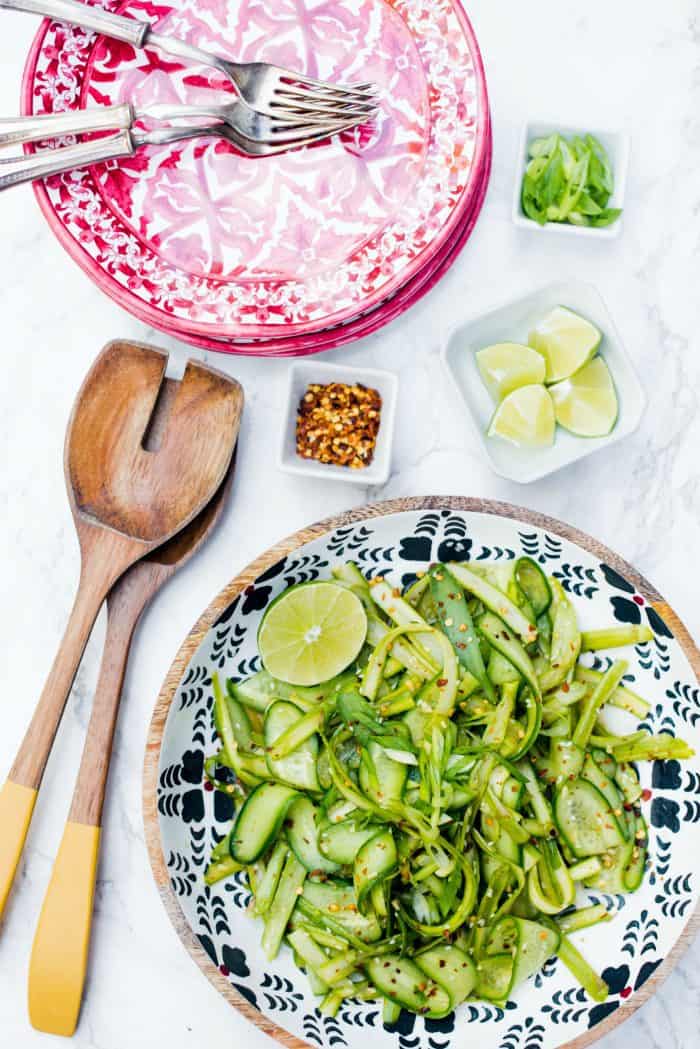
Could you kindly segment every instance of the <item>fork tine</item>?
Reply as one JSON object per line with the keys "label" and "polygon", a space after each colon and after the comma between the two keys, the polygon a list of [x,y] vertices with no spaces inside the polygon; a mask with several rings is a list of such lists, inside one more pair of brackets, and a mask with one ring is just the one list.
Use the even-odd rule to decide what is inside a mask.
{"label": "fork tine", "polygon": [[370,93],[356,93],[330,90],[326,91],[312,87],[308,88],[303,85],[289,84],[285,82],[280,82],[275,87],[272,93],[276,96],[280,94],[291,94],[318,105],[338,104],[361,105],[376,105],[379,100],[378,94]]}
{"label": "fork tine", "polygon": [[324,92],[351,94],[375,94],[378,90],[377,85],[371,82],[352,84],[339,84],[322,81],[306,75],[285,70],[280,74],[280,81],[304,86]]}
{"label": "fork tine", "polygon": [[357,126],[358,121],[352,121],[336,126],[334,130],[320,131],[306,138],[296,140],[285,143],[261,144],[261,150],[266,154],[275,154],[302,147],[303,146],[316,143]]}
{"label": "fork tine", "polygon": [[271,122],[270,131],[270,144],[286,143],[333,135],[356,125],[360,122],[356,120],[341,120],[313,123],[288,124],[283,126],[278,125],[276,121]]}
{"label": "fork tine", "polygon": [[322,117],[328,115],[332,116],[338,114],[351,116],[356,115],[360,116],[367,115],[377,109],[377,101],[358,102],[330,99],[316,100],[308,93],[277,89],[269,105],[290,112],[304,114],[311,116],[318,115]]}

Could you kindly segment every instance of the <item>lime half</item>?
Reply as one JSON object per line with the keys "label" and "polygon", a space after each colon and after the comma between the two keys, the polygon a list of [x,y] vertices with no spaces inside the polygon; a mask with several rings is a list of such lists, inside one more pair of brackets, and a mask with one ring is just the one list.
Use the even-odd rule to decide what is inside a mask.
{"label": "lime half", "polygon": [[587,363],[594,355],[601,341],[601,333],[593,324],[567,308],[559,306],[549,312],[531,331],[528,339],[530,346],[543,355],[546,363],[546,374],[545,381],[549,384],[568,378]]}
{"label": "lime half", "polygon": [[556,420],[560,425],[576,435],[586,437],[604,436],[610,433],[616,422],[618,413],[618,403],[614,385],[608,367],[603,359],[596,357],[577,372],[572,377],[550,387],[549,391],[555,407]]}
{"label": "lime half", "polygon": [[265,669],[275,677],[292,685],[311,686],[329,680],[347,667],[358,655],[366,637],[367,619],[360,599],[351,591],[332,582],[311,582],[290,587],[267,609],[258,632],[258,647]]}
{"label": "lime half", "polygon": [[528,346],[511,342],[504,342],[487,346],[476,353],[477,365],[483,381],[494,400],[498,402],[514,389],[531,384],[543,383],[545,379],[545,359],[535,350]]}
{"label": "lime half", "polygon": [[520,447],[534,448],[548,446],[553,443],[555,428],[555,417],[553,404],[547,389],[542,384],[532,384],[516,389],[506,396],[494,413],[488,432],[489,437],[498,436]]}

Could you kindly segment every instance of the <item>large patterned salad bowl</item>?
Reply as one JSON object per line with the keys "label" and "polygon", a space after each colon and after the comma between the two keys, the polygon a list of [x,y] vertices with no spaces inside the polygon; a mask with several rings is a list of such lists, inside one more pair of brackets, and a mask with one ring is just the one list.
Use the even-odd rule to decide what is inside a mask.
{"label": "large patterned salad bowl", "polygon": [[[592,538],[555,520],[506,504],[459,498],[426,497],[393,501],[356,510],[313,526],[279,543],[251,564],[225,588],[202,615],[181,648],[159,696],[149,734],[144,781],[144,809],[151,863],[164,904],[186,948],[221,994],[259,1027],[286,1045],[362,1049],[370,1036],[374,1045],[391,1049],[479,1045],[483,1049],[555,1049],[587,1046],[638,1008],[669,972],[700,923],[700,880],[695,859],[700,853],[700,654],[672,609],[637,571]],[[239,681],[260,669],[256,635],[265,609],[291,584],[329,578],[332,569],[352,559],[367,578],[382,576],[399,589],[435,562],[506,563],[528,556],[559,584],[575,608],[582,629],[629,624],[644,626],[651,639],[626,650],[626,684],[651,704],[639,727],[653,734],[683,737],[696,752],[688,761],[660,760],[639,763],[642,813],[648,827],[648,860],[640,888],[632,894],[580,891],[581,899],[605,906],[612,919],[576,934],[576,944],[610,990],[605,1001],[593,1001],[558,958],[550,959],[503,1003],[468,1000],[451,1013],[432,1020],[403,1010],[391,1027],[383,1026],[381,1004],[375,1000],[345,1000],[335,1016],[324,1015],[287,946],[270,963],[260,947],[260,924],[247,912],[250,896],[242,871],[208,886],[203,877],[211,850],[229,829],[233,807],[229,795],[205,788],[204,762],[218,749],[212,718],[212,673]],[[611,661],[606,652],[588,652],[588,666],[604,671]]]}

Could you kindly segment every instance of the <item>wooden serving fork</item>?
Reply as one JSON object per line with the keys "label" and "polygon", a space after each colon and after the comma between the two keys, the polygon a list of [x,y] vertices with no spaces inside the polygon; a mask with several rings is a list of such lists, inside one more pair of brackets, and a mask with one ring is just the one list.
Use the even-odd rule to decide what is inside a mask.
{"label": "wooden serving fork", "polygon": [[[88,374],[75,402],[66,437],[64,467],[70,503],[81,549],[80,583],[66,631],[38,704],[5,785],[0,792],[0,916],[6,902],[24,844],[43,774],[78,666],[98,612],[110,589],[129,567],[181,531],[205,508],[224,480],[236,444],[243,396],[238,382],[204,365],[190,361],[179,385],[159,446],[151,444],[149,430],[163,383],[168,354],[146,346],[120,341],[106,345]],[[76,851],[97,856],[95,827],[76,822]]]}
{"label": "wooden serving fork", "polygon": [[[234,467],[233,460],[223,483],[205,509],[180,533],[132,566],[116,583],[107,597],[107,629],[98,683],[68,819],[54,865],[35,935],[29,971],[28,996],[30,1021],[37,1030],[71,1037],[77,1026],[87,968],[98,850],[101,835],[102,813],[112,745],[129,651],[134,630],[143,610],[156,593],[197,551],[217,525],[232,482]],[[158,420],[168,413],[163,401],[172,401],[179,384],[167,378],[159,404]]]}

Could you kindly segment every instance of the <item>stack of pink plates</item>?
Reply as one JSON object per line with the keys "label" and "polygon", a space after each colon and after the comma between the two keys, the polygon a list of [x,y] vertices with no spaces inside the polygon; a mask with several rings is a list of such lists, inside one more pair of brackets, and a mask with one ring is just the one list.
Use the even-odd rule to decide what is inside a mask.
{"label": "stack of pink plates", "polygon": [[[145,148],[126,160],[51,178],[35,188],[42,210],[65,249],[107,294],[144,322],[194,344],[214,350],[272,356],[301,355],[335,347],[369,333],[401,314],[439,279],[462,249],[480,212],[490,172],[491,132],[483,67],[473,31],[458,0],[133,0],[125,4],[107,0],[105,7],[154,22],[158,29],[241,61],[268,60],[332,82],[374,81],[381,89],[381,113],[375,122],[321,145],[269,158],[246,159],[221,140],[199,139],[173,146]],[[122,102],[201,101],[229,88],[211,68],[183,66],[151,50],[144,51],[53,22],[44,23],[32,48],[23,81],[23,112],[47,113]]]}

